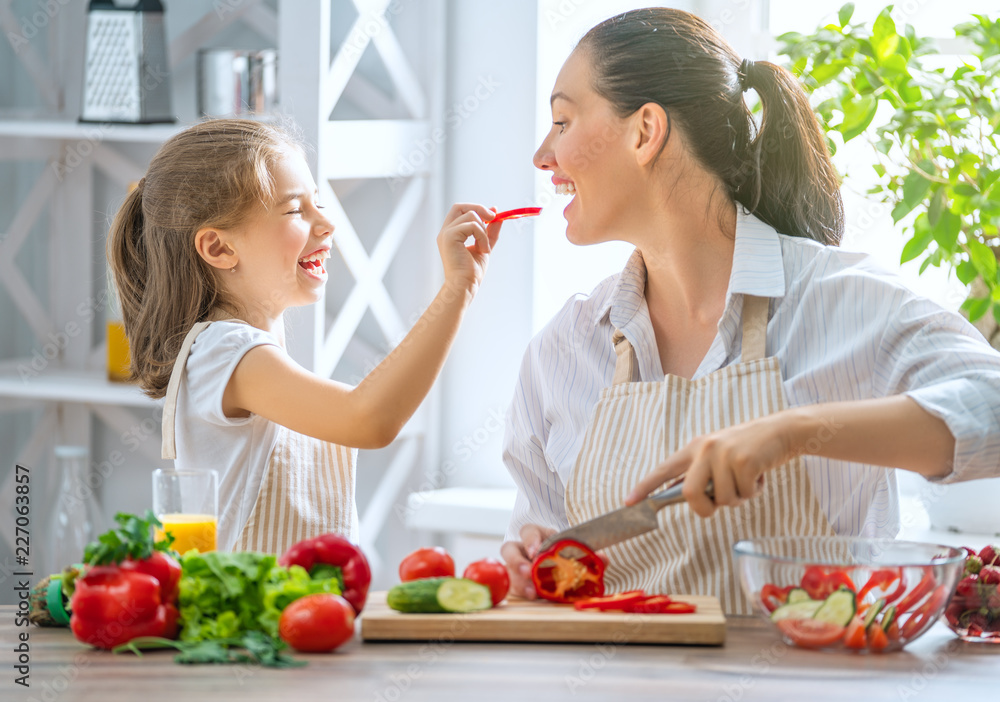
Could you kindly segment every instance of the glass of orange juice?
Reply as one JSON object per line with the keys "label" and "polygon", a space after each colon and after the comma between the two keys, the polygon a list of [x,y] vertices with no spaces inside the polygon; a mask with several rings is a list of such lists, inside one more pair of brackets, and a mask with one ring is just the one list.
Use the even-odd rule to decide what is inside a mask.
{"label": "glass of orange juice", "polygon": [[197,549],[200,553],[215,550],[217,546],[216,538],[218,509],[218,477],[215,470],[172,470],[158,469],[153,472],[153,511],[164,527],[155,534],[157,539],[163,538],[163,531],[174,535],[173,548],[182,555],[190,549]]}

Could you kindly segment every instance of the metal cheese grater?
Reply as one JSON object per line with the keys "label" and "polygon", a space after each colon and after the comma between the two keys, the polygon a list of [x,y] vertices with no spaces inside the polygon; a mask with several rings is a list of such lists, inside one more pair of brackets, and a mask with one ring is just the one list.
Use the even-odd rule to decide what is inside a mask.
{"label": "metal cheese grater", "polygon": [[171,107],[170,88],[163,18],[164,9],[160,0],[140,0],[130,7],[116,6],[112,0],[90,0],[87,17],[87,32],[83,98],[81,121],[139,123],[175,122]]}

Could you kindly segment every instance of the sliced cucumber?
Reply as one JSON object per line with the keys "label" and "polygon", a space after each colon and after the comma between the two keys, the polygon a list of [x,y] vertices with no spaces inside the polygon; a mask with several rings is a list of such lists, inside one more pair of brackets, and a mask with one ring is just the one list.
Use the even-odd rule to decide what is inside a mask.
{"label": "sliced cucumber", "polygon": [[850,623],[856,612],[856,600],[855,593],[846,588],[840,588],[822,601],[821,605],[816,611],[813,618],[822,621],[834,623],[845,627]]}
{"label": "sliced cucumber", "polygon": [[387,595],[387,603],[389,607],[400,612],[413,613],[435,613],[454,612],[461,613],[487,609],[493,605],[489,588],[471,580],[459,578],[427,578],[403,583],[392,588]]}
{"label": "sliced cucumber", "polygon": [[799,602],[812,601],[812,599],[807,592],[807,591],[802,588],[793,588],[788,594],[786,604],[792,604]]}
{"label": "sliced cucumber", "polygon": [[809,600],[786,604],[774,610],[769,618],[775,622],[785,619],[811,619],[825,601],[809,599]]}
{"label": "sliced cucumber", "polygon": [[891,605],[886,610],[881,622],[882,629],[887,632],[894,620],[895,620],[897,609],[895,605]]}
{"label": "sliced cucumber", "polygon": [[884,598],[880,598],[870,606],[865,615],[863,623],[865,630],[872,624],[885,605],[885,601]]}

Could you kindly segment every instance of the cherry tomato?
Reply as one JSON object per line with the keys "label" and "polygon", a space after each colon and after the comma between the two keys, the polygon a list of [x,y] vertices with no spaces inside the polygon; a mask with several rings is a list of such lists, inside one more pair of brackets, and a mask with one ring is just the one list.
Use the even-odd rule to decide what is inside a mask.
{"label": "cherry tomato", "polygon": [[452,557],[442,547],[433,547],[431,548],[421,548],[406,556],[401,562],[399,568],[399,575],[402,582],[432,577],[455,577],[455,566]]}
{"label": "cherry tomato", "polygon": [[776,623],[783,634],[798,646],[806,648],[821,648],[833,644],[844,636],[846,627],[830,622],[812,619],[784,619]]}
{"label": "cherry tomato", "polygon": [[510,584],[509,574],[505,565],[494,558],[485,558],[470,564],[463,573],[463,577],[469,579],[486,586],[490,589],[493,607],[497,605],[507,596]]}
{"label": "cherry tomato", "polygon": [[354,633],[355,612],[353,606],[339,595],[320,593],[305,596],[294,601],[283,610],[279,622],[279,636],[293,648],[302,652],[330,652],[351,638]]}

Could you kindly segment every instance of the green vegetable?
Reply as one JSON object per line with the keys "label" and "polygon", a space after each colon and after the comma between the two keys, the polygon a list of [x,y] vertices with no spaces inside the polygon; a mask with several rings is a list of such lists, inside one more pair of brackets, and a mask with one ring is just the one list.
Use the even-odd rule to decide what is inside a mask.
{"label": "green vegetable", "polygon": [[151,510],[147,510],[142,518],[121,511],[115,515],[118,527],[99,536],[97,541],[91,542],[86,546],[83,558],[84,563],[91,565],[103,565],[120,563],[127,559],[141,561],[150,558],[155,551],[162,551],[174,555],[171,547],[174,540],[173,534],[167,533],[164,539],[154,542],[153,528],[163,526]]}
{"label": "green vegetable", "polygon": [[248,632],[259,631],[273,637],[278,637],[278,623],[283,609],[293,601],[308,594],[322,593],[341,594],[340,578],[334,576],[313,578],[300,566],[279,567],[273,555],[254,552],[227,553],[215,551],[203,554],[191,550],[181,559],[182,573],[178,603],[182,625],[179,639],[189,642],[240,638]]}
{"label": "green vegetable", "polygon": [[793,604],[798,602],[811,601],[812,599],[804,588],[793,588],[788,594],[786,604]]}
{"label": "green vegetable", "polygon": [[139,637],[113,649],[113,653],[131,652],[139,656],[143,656],[142,651],[172,648],[180,652],[174,657],[175,662],[185,664],[228,664],[247,663],[277,668],[303,667],[307,662],[298,660],[283,652],[287,648],[287,644],[278,638],[271,637],[261,632],[247,632],[240,637],[196,642],[185,642],[156,637]]}
{"label": "green vegetable", "polygon": [[820,607],[815,613],[813,618],[820,621],[831,622],[845,627],[850,623],[856,612],[856,600],[855,593],[849,589],[842,587],[831,594],[823,601]]}
{"label": "green vegetable", "polygon": [[885,598],[880,598],[870,606],[865,615],[863,625],[866,630],[874,621],[885,605]]}
{"label": "green vegetable", "polygon": [[886,611],[881,621],[881,625],[884,631],[888,631],[888,630],[895,619],[897,610],[895,605],[890,605]]}
{"label": "green vegetable", "polygon": [[467,579],[442,577],[443,578],[427,578],[406,582],[392,588],[387,595],[387,603],[389,607],[400,612],[417,613],[467,612],[488,609],[492,606],[492,597],[488,587]]}
{"label": "green vegetable", "polygon": [[808,619],[813,617],[816,612],[823,604],[823,600],[815,600],[809,599],[804,601],[799,601],[794,603],[786,604],[774,610],[770,617],[771,621],[776,622],[785,619]]}

